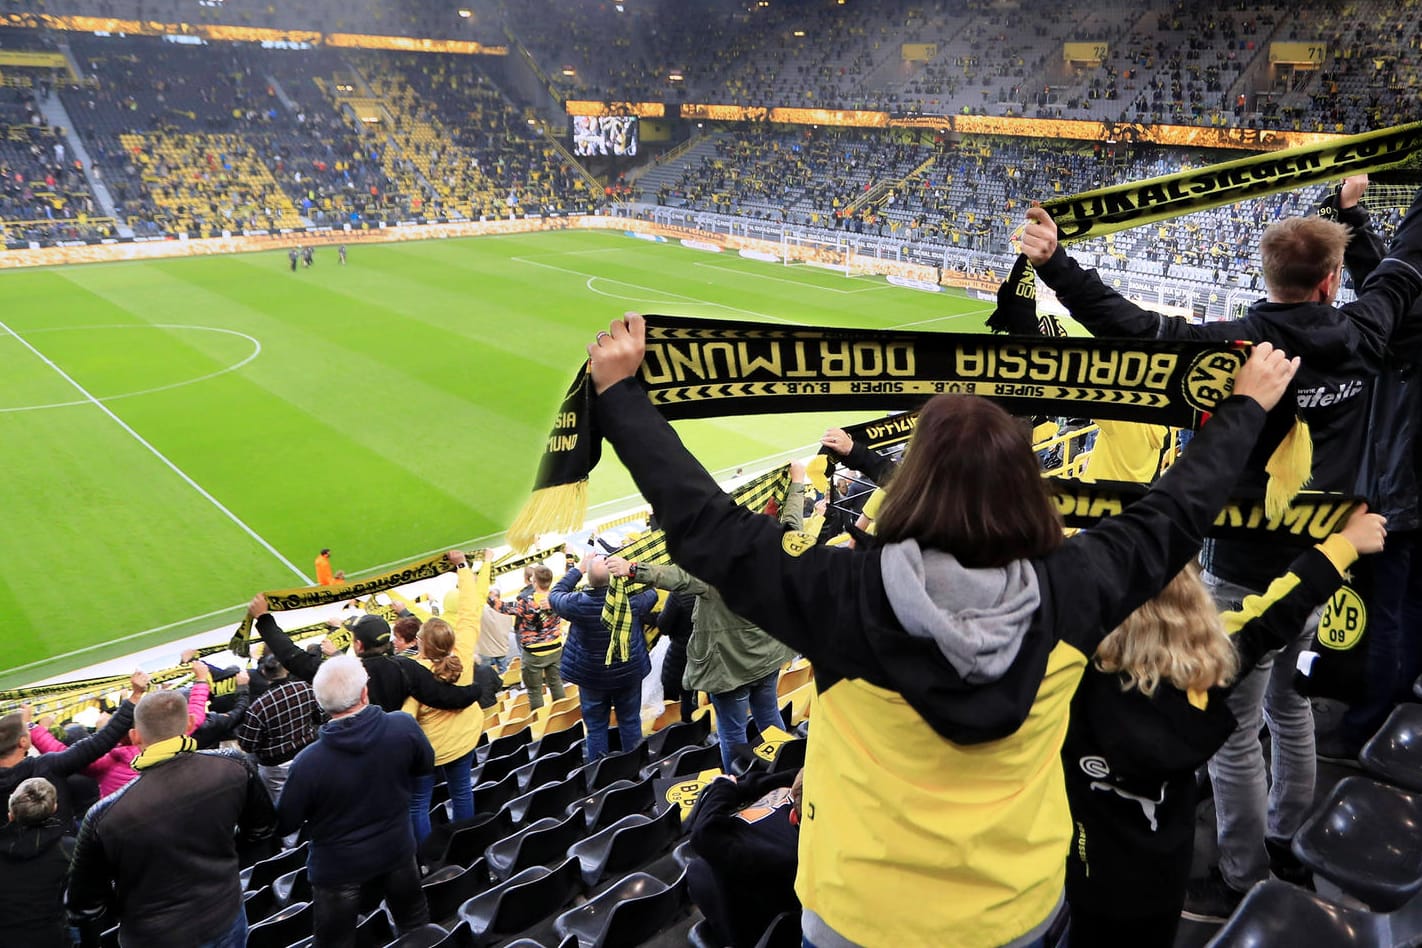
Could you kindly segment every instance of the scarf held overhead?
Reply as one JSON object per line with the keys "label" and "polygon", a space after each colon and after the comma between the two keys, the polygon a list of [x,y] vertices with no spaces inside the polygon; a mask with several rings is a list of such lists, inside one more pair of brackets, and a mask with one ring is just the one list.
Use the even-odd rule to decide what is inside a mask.
{"label": "scarf held overhead", "polygon": [[[953,393],[988,396],[1013,413],[1079,415],[1193,428],[1231,391],[1234,376],[1247,354],[1245,346],[1212,342],[1070,338],[1006,338],[985,335],[760,325],[721,320],[649,315],[645,357],[637,377],[656,409],[669,420],[808,411],[914,409],[936,394]],[[541,460],[534,494],[509,529],[508,540],[515,549],[527,548],[542,532],[575,530],[585,517],[585,480],[601,455],[600,437],[592,420],[593,389],[584,365],[565,397]]]}

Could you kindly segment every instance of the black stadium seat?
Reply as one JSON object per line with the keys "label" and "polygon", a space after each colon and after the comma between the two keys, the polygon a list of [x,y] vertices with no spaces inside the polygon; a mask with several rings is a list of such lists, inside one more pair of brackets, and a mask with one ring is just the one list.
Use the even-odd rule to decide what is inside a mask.
{"label": "black stadium seat", "polygon": [[271,857],[256,863],[247,869],[242,870],[242,880],[244,888],[250,892],[268,885],[278,877],[306,863],[308,848],[307,842],[292,849],[286,850]]}
{"label": "black stadium seat", "polygon": [[538,744],[535,753],[538,757],[564,752],[579,744],[585,738],[585,725],[580,721],[572,726],[556,732],[546,734]]}
{"label": "black stadium seat", "polygon": [[611,875],[641,866],[670,849],[680,834],[680,807],[669,807],[658,816],[650,819],[639,814],[628,816],[571,847],[569,854],[577,857],[585,886],[591,888]]}
{"label": "black stadium seat", "polygon": [[581,800],[569,808],[569,813],[576,807],[583,813],[588,833],[592,833],[607,827],[626,816],[651,810],[655,803],[654,788],[651,780],[621,780]]}
{"label": "black stadium seat", "polygon": [[620,780],[629,780],[637,778],[643,765],[647,762],[647,747],[644,742],[630,751],[608,755],[589,765],[585,772],[587,789],[591,792],[605,788]]}
{"label": "black stadium seat", "polygon": [[693,721],[673,724],[652,735],[647,741],[650,759],[654,761],[660,760],[686,748],[701,745],[710,737],[711,714],[704,714]]}
{"label": "black stadium seat", "polygon": [[387,913],[382,909],[371,913],[358,924],[355,935],[355,948],[382,948],[396,937],[394,928]]}
{"label": "black stadium seat", "polygon": [[562,819],[568,807],[582,797],[584,787],[581,778],[576,774],[561,782],[539,788],[510,801],[505,808],[515,825],[522,825],[549,817]]}
{"label": "black stadium seat", "polygon": [[1209,944],[1210,948],[1273,948],[1277,946],[1307,946],[1311,948],[1387,948],[1393,944],[1388,933],[1387,916],[1337,905],[1316,894],[1284,882],[1272,879],[1258,884],[1249,892],[1228,921]]}
{"label": "black stadium seat", "polygon": [[797,739],[781,743],[769,768],[770,773],[799,770],[804,766],[808,741],[804,739]]}
{"label": "black stadium seat", "polygon": [[586,829],[581,814],[575,814],[560,821],[554,818],[543,819],[512,835],[489,846],[486,855],[490,872],[497,879],[506,879],[529,867],[562,861],[571,846],[583,838]]}
{"label": "black stadium seat", "polygon": [[686,909],[688,902],[684,879],[668,885],[646,873],[634,873],[624,878],[593,899],[562,914],[555,922],[555,929],[561,937],[576,936],[579,945],[594,945],[609,948],[628,948],[639,945],[671,925]]}
{"label": "black stadium seat", "polygon": [[799,912],[785,912],[776,916],[769,924],[757,943],[755,948],[799,948],[803,944],[802,937],[801,916]]}
{"label": "black stadium seat", "polygon": [[244,893],[244,909],[249,925],[254,924],[268,917],[280,908],[269,885],[257,890]]}
{"label": "black stadium seat", "polygon": [[449,933],[444,928],[436,924],[427,924],[402,935],[390,943],[386,948],[433,948],[444,940]]}
{"label": "black stadium seat", "polygon": [[532,728],[524,728],[512,734],[503,736],[491,742],[485,750],[477,756],[481,760],[487,762],[521,750],[532,741]]}
{"label": "black stadium seat", "polygon": [[1422,704],[1403,704],[1395,707],[1383,725],[1365,745],[1359,755],[1359,760],[1366,771],[1378,779],[1413,792],[1422,792]]}
{"label": "black stadium seat", "polygon": [[526,791],[566,779],[574,771],[583,766],[582,754],[580,748],[570,748],[559,754],[545,755],[517,769],[515,773],[519,775],[520,789]]}
{"label": "black stadium seat", "polygon": [[284,948],[312,934],[313,918],[313,911],[310,903],[300,902],[288,906],[264,921],[250,927],[247,942],[247,948]]}
{"label": "black stadium seat", "polygon": [[455,865],[467,866],[479,859],[491,844],[509,835],[514,827],[506,812],[500,811],[476,816],[465,825],[454,831],[439,862],[443,866]]}
{"label": "black stadium seat", "polygon": [[483,782],[473,789],[475,814],[484,814],[496,812],[521,793],[517,774],[511,770],[494,783]]}
{"label": "black stadium seat", "polygon": [[1315,873],[1331,881],[1376,911],[1392,911],[1422,892],[1422,848],[1414,828],[1422,824],[1422,797],[1361,777],[1347,777],[1339,783],[1295,835],[1292,846],[1295,855]]}
{"label": "black stadium seat", "polygon": [[528,762],[522,747],[508,754],[486,761],[482,766],[472,771],[475,784],[480,785],[499,782]]}
{"label": "black stadium seat", "polygon": [[466,902],[459,910],[461,921],[467,922],[477,945],[485,945],[500,936],[521,932],[568,905],[580,891],[579,865],[577,859],[569,858],[554,869],[539,867],[530,868],[488,891]]}
{"label": "black stadium seat", "polygon": [[303,866],[277,878],[271,885],[272,892],[277,905],[284,906],[299,902],[311,901],[312,895],[312,890],[307,873],[307,867]]}
{"label": "black stadium seat", "polygon": [[655,779],[671,779],[677,777],[696,774],[709,769],[721,770],[720,748],[714,744],[705,747],[693,746],[679,751],[643,769],[641,773],[643,777],[651,777]]}
{"label": "black stadium seat", "polygon": [[457,919],[458,908],[469,899],[491,887],[491,882],[486,863],[482,860],[476,860],[471,866],[465,867],[452,865],[438,871],[425,879],[422,885],[428,906],[430,920],[442,925],[451,924]]}

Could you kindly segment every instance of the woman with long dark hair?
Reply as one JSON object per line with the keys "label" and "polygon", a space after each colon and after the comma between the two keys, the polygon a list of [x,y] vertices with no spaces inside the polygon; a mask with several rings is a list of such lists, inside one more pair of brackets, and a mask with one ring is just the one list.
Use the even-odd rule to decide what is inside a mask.
{"label": "woman with long dark hair", "polygon": [[1066,539],[1022,425],[995,404],[970,396],[937,396],[924,406],[905,460],[887,489],[874,546],[856,551],[811,546],[730,500],[681,443],[634,380],[645,351],[645,322],[634,314],[611,325],[589,349],[597,422],[660,519],[672,559],[719,590],[729,607],[808,657],[815,665],[818,699],[806,765],[798,880],[805,940],[818,948],[847,945],[1032,946],[1042,944],[1062,904],[1067,849],[1071,832],[1060,754],[1072,694],[1100,640],[1179,572],[1198,550],[1204,531],[1223,506],[1264,421],[1298,366],[1267,345],[1258,347],[1187,453],[1144,498],[1096,527]]}

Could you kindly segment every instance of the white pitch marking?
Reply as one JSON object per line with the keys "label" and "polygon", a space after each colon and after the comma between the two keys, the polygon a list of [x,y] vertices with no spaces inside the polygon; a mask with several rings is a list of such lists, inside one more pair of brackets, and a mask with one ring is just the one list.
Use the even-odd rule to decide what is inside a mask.
{"label": "white pitch marking", "polygon": [[0,327],[58,374],[81,394],[87,402],[91,403],[107,416],[236,525],[289,569],[307,585],[314,585],[314,581],[249,526],[123,420],[60,367],[2,321]]}

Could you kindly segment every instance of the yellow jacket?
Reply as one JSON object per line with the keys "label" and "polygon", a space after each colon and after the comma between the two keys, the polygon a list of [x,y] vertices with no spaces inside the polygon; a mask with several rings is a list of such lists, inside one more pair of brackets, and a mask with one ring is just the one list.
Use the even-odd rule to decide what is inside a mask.
{"label": "yellow jacket", "polygon": [[[410,697],[405,702],[401,709],[415,717],[434,749],[436,767],[457,759],[473,749],[481,736],[484,724],[483,708],[476,702],[461,710],[454,711],[431,708]],[[460,603],[454,615],[449,618],[455,634],[454,654],[458,656],[463,667],[455,685],[471,684],[478,660],[477,643],[480,630],[480,614],[490,586],[490,565],[486,562],[481,564],[477,574],[472,569],[461,569],[456,572]],[[431,663],[420,657],[419,662],[429,668]]]}

